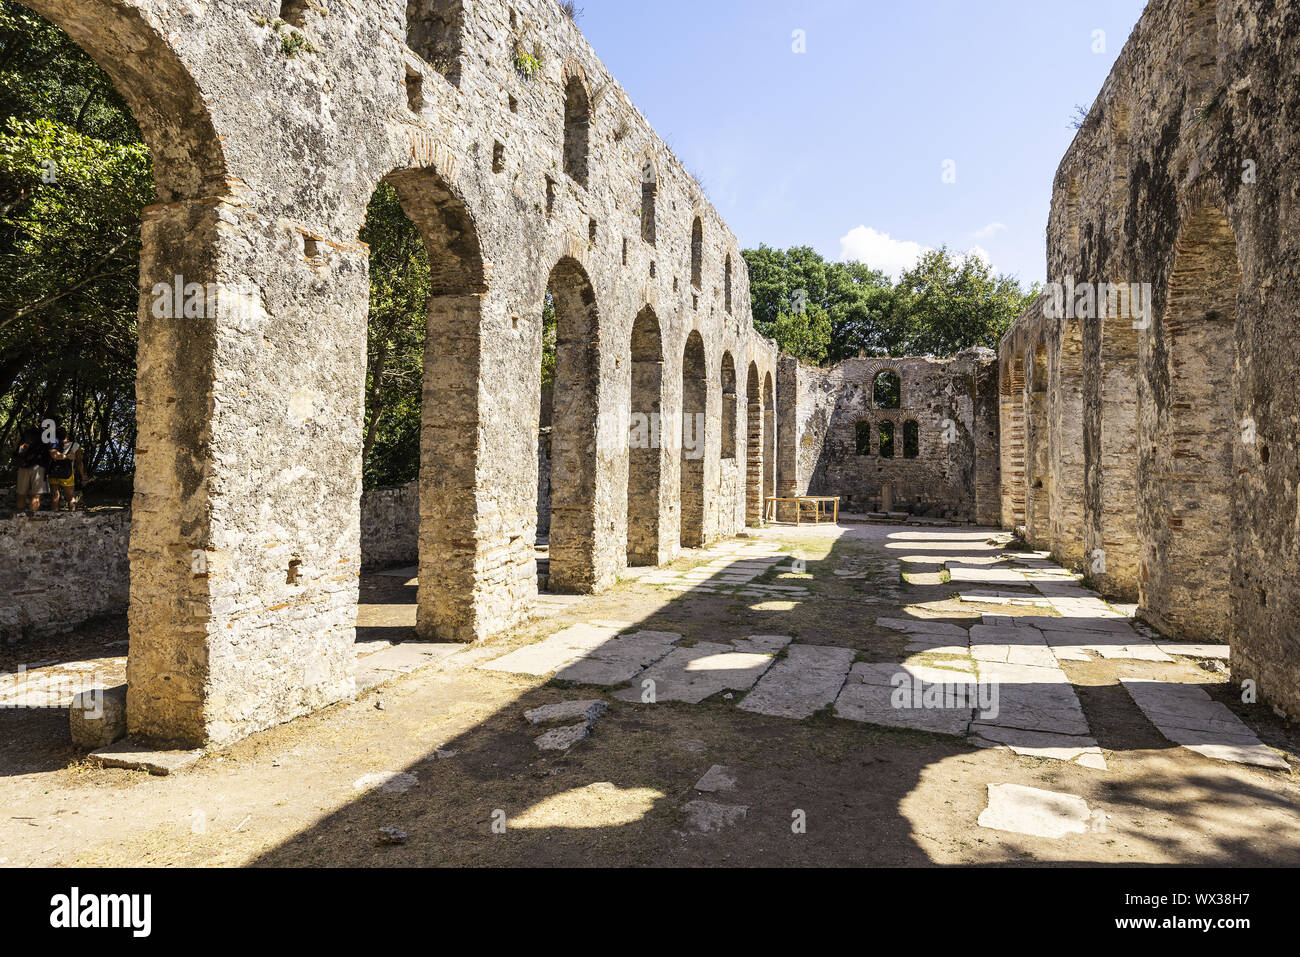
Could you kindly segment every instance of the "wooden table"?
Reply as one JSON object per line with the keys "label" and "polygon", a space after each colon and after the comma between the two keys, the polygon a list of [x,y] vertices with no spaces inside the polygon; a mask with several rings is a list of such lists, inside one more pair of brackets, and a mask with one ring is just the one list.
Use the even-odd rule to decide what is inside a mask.
{"label": "wooden table", "polygon": [[793,497],[770,497],[766,499],[765,520],[776,522],[778,504],[793,504],[796,508],[796,525],[801,525],[804,506],[813,506],[813,522],[820,525],[829,512],[834,524],[838,524],[838,515],[841,498],[829,496],[795,496]]}

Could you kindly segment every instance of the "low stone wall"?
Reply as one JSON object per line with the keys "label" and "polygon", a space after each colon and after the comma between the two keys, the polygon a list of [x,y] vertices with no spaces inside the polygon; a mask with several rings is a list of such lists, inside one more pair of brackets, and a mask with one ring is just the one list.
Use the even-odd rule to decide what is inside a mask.
{"label": "low stone wall", "polygon": [[9,642],[63,632],[97,615],[124,611],[128,600],[129,565],[127,555],[130,522],[128,510],[105,513],[39,513],[33,517],[17,517],[0,523],[0,621],[0,641]]}
{"label": "low stone wall", "polygon": [[[5,643],[67,631],[99,615],[125,612],[128,603],[130,511],[43,513],[0,521],[0,641]],[[416,482],[402,488],[369,492],[363,496],[361,513],[362,557],[366,568],[417,563],[419,506]]]}
{"label": "low stone wall", "polygon": [[413,482],[401,488],[377,490],[363,494],[361,509],[361,549],[363,568],[399,565],[414,565],[418,562],[419,498],[418,483]]}

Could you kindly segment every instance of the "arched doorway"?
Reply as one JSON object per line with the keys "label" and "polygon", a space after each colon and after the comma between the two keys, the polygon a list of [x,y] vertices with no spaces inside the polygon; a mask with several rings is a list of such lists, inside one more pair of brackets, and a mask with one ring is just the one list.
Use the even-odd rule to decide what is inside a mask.
{"label": "arched doorway", "polygon": [[660,563],[662,555],[661,526],[662,502],[662,428],[663,354],[660,324],[653,310],[647,305],[634,321],[630,347],[631,371],[628,492],[627,501],[628,545],[627,554],[629,566],[654,566]]}
{"label": "arched doorway", "polygon": [[1235,416],[1239,401],[1235,376],[1237,298],[1242,278],[1235,236],[1222,210],[1206,204],[1190,213],[1176,248],[1165,307],[1144,389],[1149,404],[1142,412],[1149,467],[1147,478],[1150,494],[1143,496],[1141,528],[1143,532],[1141,602],[1143,614],[1159,628],[1184,637],[1221,642],[1232,637],[1231,578],[1233,568],[1232,537],[1223,530],[1232,522],[1237,458],[1242,429]]}
{"label": "arched doorway", "polygon": [[[383,186],[391,189],[405,215],[420,233],[428,266],[428,294],[420,337],[419,467],[420,497],[418,633],[426,639],[468,641],[480,636],[481,626],[472,598],[475,593],[472,517],[475,510],[474,491],[478,408],[464,399],[475,392],[480,370],[478,342],[485,277],[475,226],[466,207],[433,168],[399,169],[385,178]],[[388,229],[401,229],[390,207],[385,210]],[[391,305],[396,290],[371,289]],[[401,247],[389,241],[384,244],[390,255],[401,255]],[[367,426],[374,426],[373,403]],[[368,230],[378,225],[368,217]],[[372,324],[376,305],[372,297]]]}
{"label": "arched doorway", "polygon": [[683,355],[682,378],[682,436],[680,496],[681,500],[681,517],[680,538],[682,547],[701,547],[705,542],[705,467],[707,444],[708,375],[703,338],[698,331],[692,331],[688,337]]}
{"label": "arched doorway", "polygon": [[549,554],[548,589],[556,593],[584,593],[594,588],[596,577],[594,561],[597,436],[597,388],[599,377],[599,319],[593,286],[581,264],[567,256],[552,270],[548,283],[555,314],[554,374],[552,400],[549,499]]}
{"label": "arched doorway", "polygon": [[761,376],[756,362],[751,362],[747,373],[746,406],[747,439],[746,448],[746,523],[752,527],[761,524],[763,517],[763,481],[765,458]]}

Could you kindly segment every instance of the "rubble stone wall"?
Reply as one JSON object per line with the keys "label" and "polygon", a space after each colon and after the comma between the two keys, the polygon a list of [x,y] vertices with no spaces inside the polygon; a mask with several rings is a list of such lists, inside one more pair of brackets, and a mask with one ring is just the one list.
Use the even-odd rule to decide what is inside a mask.
{"label": "rubble stone wall", "polygon": [[[790,463],[790,472],[781,471],[786,494],[840,496],[844,511],[869,512],[881,511],[883,486],[891,486],[894,510],[995,526],[1000,524],[1000,462],[996,360],[989,350],[972,350],[946,360],[920,358],[848,360],[830,369],[817,369],[783,360],[782,411],[794,421],[783,421],[780,435],[790,450],[780,464]],[[897,404],[875,392],[877,380],[897,376]]]}
{"label": "rubble stone wall", "polygon": [[[1263,0],[1154,0],[1147,7],[1057,172],[1048,232],[1048,296],[1019,319],[1000,345],[1003,435],[1024,435],[1023,448],[1006,450],[1025,464],[1003,488],[1005,522],[1023,517],[1032,542],[1083,571],[1108,593],[1138,602],[1141,616],[1168,634],[1231,644],[1234,681],[1254,680],[1261,698],[1294,717],[1300,710],[1300,452],[1296,437],[1300,414],[1300,339],[1295,334],[1295,304],[1300,297],[1300,125],[1300,7]],[[1102,283],[1150,293],[1150,309],[1098,300]]]}

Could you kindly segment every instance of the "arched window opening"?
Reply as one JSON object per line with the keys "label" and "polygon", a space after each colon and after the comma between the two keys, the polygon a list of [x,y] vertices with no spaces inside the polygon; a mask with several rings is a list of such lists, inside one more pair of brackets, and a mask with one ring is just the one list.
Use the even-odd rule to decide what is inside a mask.
{"label": "arched window opening", "polygon": [[698,217],[693,221],[691,245],[691,281],[694,288],[698,290],[702,289],[703,283],[703,228],[702,221]]}
{"label": "arched window opening", "polygon": [[879,453],[882,458],[891,459],[895,456],[894,446],[895,436],[895,424],[891,421],[882,421],[879,427]]}
{"label": "arched window opening", "polygon": [[727,254],[724,265],[724,291],[725,309],[727,313],[733,312],[732,303],[732,273],[733,271],[731,254]]}
{"label": "arched window opening", "polygon": [[588,185],[588,158],[590,111],[588,94],[584,85],[579,77],[574,76],[569,79],[566,88],[564,136],[564,166],[566,174],[581,185]]}
{"label": "arched window opening", "polygon": [[915,421],[910,420],[904,423],[903,438],[903,454],[905,459],[917,459],[920,453],[919,442],[919,424]]}
{"label": "arched window opening", "polygon": [[407,44],[409,48],[454,85],[459,86],[460,81],[464,8],[463,0],[407,0]]}
{"label": "arched window opening", "polygon": [[651,245],[656,245],[656,220],[657,178],[652,161],[647,160],[642,172],[641,203],[641,221],[642,237],[645,242]]}
{"label": "arched window opening", "polygon": [[887,370],[879,373],[875,378],[873,385],[873,408],[884,410],[897,410],[901,408],[901,377],[895,372]]}

